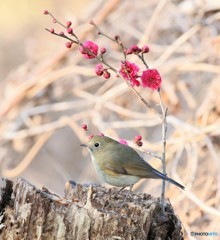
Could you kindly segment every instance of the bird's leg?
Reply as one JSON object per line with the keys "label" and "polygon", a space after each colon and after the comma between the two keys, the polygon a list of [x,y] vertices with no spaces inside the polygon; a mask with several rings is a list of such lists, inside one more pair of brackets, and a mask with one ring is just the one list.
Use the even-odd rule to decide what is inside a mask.
{"label": "bird's leg", "polygon": [[118,194],[124,189],[127,187],[123,187],[116,193]]}
{"label": "bird's leg", "polygon": [[[122,203],[119,207],[120,210],[125,204],[130,193],[131,193],[133,186],[133,184],[131,184],[129,190],[126,195],[123,202]],[[123,188],[118,191],[120,191],[124,189],[126,187],[123,187]]]}

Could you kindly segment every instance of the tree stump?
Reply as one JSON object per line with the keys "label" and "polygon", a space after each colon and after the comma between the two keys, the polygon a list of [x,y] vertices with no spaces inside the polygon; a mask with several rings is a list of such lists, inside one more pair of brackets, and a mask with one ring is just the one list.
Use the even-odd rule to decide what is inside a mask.
{"label": "tree stump", "polygon": [[118,240],[167,239],[179,240],[183,238],[181,223],[177,216],[176,217],[169,202],[166,203],[166,215],[162,217],[161,212],[159,199],[153,197],[144,193],[131,193],[128,198],[124,207],[120,208],[119,207],[128,191],[124,190],[118,193],[118,189],[113,188],[109,189],[98,185],[85,185],[77,184],[71,181],[66,184],[65,193],[65,197],[61,197],[49,192],[45,187],[41,191],[25,180],[20,178],[14,182],[4,179],[1,182],[1,188],[0,209],[1,213],[0,222],[0,239],[7,240],[19,240],[23,239],[32,240],[38,239],[43,240],[50,240],[54,239],[63,240],[85,240],[89,239],[102,240]]}

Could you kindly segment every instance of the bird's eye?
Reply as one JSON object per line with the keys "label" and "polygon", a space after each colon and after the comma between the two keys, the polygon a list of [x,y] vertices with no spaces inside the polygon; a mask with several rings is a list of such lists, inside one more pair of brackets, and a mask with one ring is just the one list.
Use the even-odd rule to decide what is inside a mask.
{"label": "bird's eye", "polygon": [[97,141],[94,145],[94,147],[98,148],[100,145],[99,141],[98,143]]}

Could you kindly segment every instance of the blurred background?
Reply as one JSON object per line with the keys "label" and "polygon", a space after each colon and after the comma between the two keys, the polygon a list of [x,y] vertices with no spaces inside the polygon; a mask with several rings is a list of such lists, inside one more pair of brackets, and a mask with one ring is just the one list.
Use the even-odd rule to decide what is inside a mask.
{"label": "blurred background", "polygon": [[[187,231],[213,231],[219,234],[220,202],[220,69],[220,1],[202,0],[198,1],[158,0],[121,1],[86,0],[46,1],[27,1],[17,2],[10,0],[1,3],[0,14],[1,39],[0,44],[0,82],[1,86],[0,117],[0,142],[1,146],[0,157],[1,176],[10,179],[22,177],[38,187],[44,186],[62,196],[65,182],[71,179],[79,183],[101,183],[96,174],[86,150],[80,148],[80,143],[87,141],[87,136],[91,133],[95,134],[102,132],[115,139],[125,138],[133,148],[132,138],[138,134],[142,134],[144,145],[140,150],[160,154],[162,149],[161,132],[161,120],[159,116],[149,111],[124,82],[113,74],[109,80],[96,76],[94,72],[95,60],[84,60],[75,45],[70,51],[65,46],[65,40],[48,33],[44,28],[53,28],[58,32],[63,31],[59,25],[52,23],[52,19],[47,15],[43,15],[44,9],[52,12],[61,22],[72,21],[74,31],[82,41],[89,39],[107,48],[106,58],[117,70],[123,57],[118,46],[105,38],[98,35],[96,30],[88,23],[92,18],[104,32],[113,37],[118,34],[125,46],[137,45],[141,47],[145,44],[149,45],[150,51],[146,59],[149,66],[160,71],[163,81],[161,92],[164,103],[168,108],[167,159],[167,174],[184,185],[188,189],[184,192],[168,184],[166,194]],[[135,191],[145,192],[160,197],[161,180],[145,180],[135,185]],[[159,110],[159,99],[157,93],[147,89],[137,89],[147,102]],[[140,152],[156,169],[161,170],[161,162]],[[88,123],[89,133],[82,132],[81,123]],[[129,60],[141,64],[135,57],[129,56]]]}

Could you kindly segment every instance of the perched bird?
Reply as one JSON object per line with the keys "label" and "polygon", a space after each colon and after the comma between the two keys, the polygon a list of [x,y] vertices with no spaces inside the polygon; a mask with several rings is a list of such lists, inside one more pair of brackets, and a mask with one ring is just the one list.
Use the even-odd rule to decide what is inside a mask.
{"label": "perched bird", "polygon": [[108,137],[104,136],[95,136],[91,138],[87,144],[81,144],[81,146],[87,147],[91,155],[92,161],[97,173],[102,180],[103,181],[111,185],[118,187],[126,187],[130,186],[130,191],[134,184],[140,180],[144,178],[148,178],[161,179],[165,180],[171,183],[184,190],[184,186],[155,169],[149,164],[132,148],[126,145],[120,143]]}

